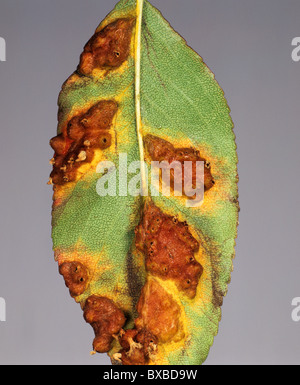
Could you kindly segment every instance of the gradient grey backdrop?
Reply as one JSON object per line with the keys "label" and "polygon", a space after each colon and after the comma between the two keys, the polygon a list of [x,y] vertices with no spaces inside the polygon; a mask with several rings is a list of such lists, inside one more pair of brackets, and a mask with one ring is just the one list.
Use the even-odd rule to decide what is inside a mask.
{"label": "gradient grey backdrop", "polygon": [[[294,36],[300,36],[300,0],[152,0],[171,24],[204,59],[225,91],[235,125],[239,158],[240,222],[233,273],[228,295],[224,300],[222,321],[206,364],[300,364],[300,324],[291,320],[292,298],[300,295],[299,177],[300,143],[299,118],[300,64],[291,60],[291,42]],[[7,40],[7,62],[0,62],[0,171],[0,208],[1,212],[0,237],[0,296],[5,298],[7,305],[7,321],[0,323],[0,364],[89,364],[110,363],[105,355],[89,356],[93,335],[92,328],[84,322],[81,309],[70,297],[54,261],[50,233],[51,188],[46,184],[51,168],[47,161],[53,156],[47,141],[56,133],[57,96],[62,83],[75,69],[83,47],[99,23],[114,6],[116,0],[0,0],[0,35]]]}

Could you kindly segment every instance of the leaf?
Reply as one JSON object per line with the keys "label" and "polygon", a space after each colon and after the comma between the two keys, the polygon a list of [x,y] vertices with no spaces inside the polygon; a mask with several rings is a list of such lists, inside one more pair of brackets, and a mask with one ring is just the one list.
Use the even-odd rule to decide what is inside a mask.
{"label": "leaf", "polygon": [[[236,148],[229,110],[223,92],[202,60],[170,26],[160,13],[147,0],[121,0],[100,25],[85,47],[77,69],[64,83],[59,98],[58,135],[49,142],[55,151],[50,181],[53,185],[52,237],[55,257],[71,295],[81,305],[85,319],[95,330],[94,351],[108,352],[114,363],[133,364],[200,364],[204,362],[218,330],[223,298],[226,294],[232,268],[238,215],[237,166]],[[185,162],[205,161],[204,184],[204,200],[201,206],[187,207],[192,197],[175,195],[175,189],[169,197],[150,193],[148,168],[151,161]],[[131,195],[122,189],[127,171],[121,164],[122,155],[128,165],[137,160],[141,165],[140,174],[127,175],[131,186],[139,179],[143,194]],[[120,187],[115,196],[98,196],[101,177],[107,179],[107,185]],[[107,161],[106,173],[97,166],[102,161]]]}

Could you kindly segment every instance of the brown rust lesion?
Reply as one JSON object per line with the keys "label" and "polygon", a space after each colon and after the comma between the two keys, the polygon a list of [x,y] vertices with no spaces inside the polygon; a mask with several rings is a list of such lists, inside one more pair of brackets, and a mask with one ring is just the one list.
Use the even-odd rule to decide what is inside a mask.
{"label": "brown rust lesion", "polygon": [[[178,344],[187,337],[184,324],[184,311],[177,297],[172,294],[172,285],[165,284],[166,280],[173,281],[179,290],[191,299],[195,297],[198,284],[203,271],[201,264],[194,258],[199,249],[199,244],[190,231],[187,223],[179,221],[177,217],[166,214],[156,206],[149,199],[145,204],[140,222],[135,231],[135,240],[136,248],[144,254],[148,278],[142,290],[136,307],[138,315],[134,323],[134,328],[125,331],[121,330],[118,338],[122,349],[113,357],[124,365],[145,365],[154,363],[162,345],[173,343]],[[169,287],[168,292],[165,287]]]}
{"label": "brown rust lesion", "polygon": [[[191,186],[194,190],[197,186],[197,182],[204,184],[204,191],[208,191],[214,186],[215,182],[211,172],[211,165],[208,160],[201,156],[200,152],[194,148],[188,147],[176,148],[169,142],[153,135],[147,134],[144,139],[144,143],[147,155],[150,157],[151,161],[161,162],[166,161],[170,166],[173,162],[177,162],[181,163],[182,175],[181,185],[182,189],[181,193],[185,196],[185,176],[188,177],[187,173],[190,172],[185,166],[185,162],[191,162],[191,170],[192,176],[190,174]],[[202,180],[197,181],[196,162],[204,162],[204,181]],[[175,178],[174,169],[170,168],[170,185],[173,190]]]}
{"label": "brown rust lesion", "polygon": [[111,348],[112,341],[116,338],[125,323],[126,319],[122,310],[118,308],[116,304],[111,299],[101,296],[93,295],[88,297],[84,306],[84,318],[87,323],[91,324],[95,333],[95,337],[93,341],[93,348],[96,352],[101,353],[108,352]]}
{"label": "brown rust lesion", "polygon": [[136,235],[135,242],[137,249],[145,255],[145,260],[146,268],[148,272],[163,279],[170,279],[175,282],[179,290],[186,294],[188,297],[193,298],[196,294],[198,283],[203,271],[201,264],[195,260],[195,254],[199,249],[199,243],[193,236],[190,231],[186,222],[181,222],[175,217],[165,214],[151,202],[146,202],[141,221],[135,231]]}
{"label": "brown rust lesion", "polygon": [[114,69],[120,67],[122,63],[126,61],[130,53],[131,40],[133,27],[134,27],[135,19],[127,18],[121,18],[109,24],[99,31],[95,33],[85,46],[83,52],[80,57],[80,62],[78,68],[78,73],[85,75],[91,75],[94,69]]}
{"label": "brown rust lesion", "polygon": [[113,119],[117,111],[118,107],[117,103],[113,100],[102,100],[94,105],[86,112],[76,116],[70,119],[65,130],[55,137],[50,140],[50,144],[55,152],[54,156],[51,161],[53,169],[50,175],[50,183],[57,185],[62,185],[76,180],[77,172],[78,168],[82,165],[92,161],[96,149],[104,150],[110,147],[112,143],[112,137],[110,131]]}
{"label": "brown rust lesion", "polygon": [[81,263],[76,261],[70,262],[63,262],[59,267],[59,272],[64,278],[66,286],[69,288],[70,294],[73,298],[74,297],[78,296],[84,292],[87,286],[88,282],[88,271],[86,267]]}

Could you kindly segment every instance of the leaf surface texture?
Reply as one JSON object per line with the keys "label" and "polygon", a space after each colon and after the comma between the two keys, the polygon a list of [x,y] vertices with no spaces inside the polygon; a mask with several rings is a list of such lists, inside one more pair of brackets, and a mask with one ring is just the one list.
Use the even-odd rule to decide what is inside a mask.
{"label": "leaf surface texture", "polygon": [[[204,362],[218,330],[223,298],[226,294],[232,268],[238,216],[237,159],[233,125],[223,91],[204,62],[171,27],[158,10],[147,1],[121,0],[100,25],[85,47],[76,71],[65,82],[59,97],[58,133],[50,142],[54,150],[53,166],[50,181],[54,186],[52,220],[52,234],[55,257],[72,297],[81,304],[85,320],[91,324],[95,332],[94,349],[99,352],[108,352],[114,362],[126,364],[199,364]],[[118,188],[124,181],[125,170],[119,170],[119,154],[126,154],[128,164],[145,159],[147,166],[152,161],[172,160],[196,162],[200,160],[205,162],[204,203],[198,207],[186,207],[187,197],[153,195],[145,197],[119,194]],[[116,176],[117,196],[101,196],[96,192],[100,175],[97,166],[102,160],[116,164]],[[141,169],[142,184],[146,187],[148,166]],[[128,181],[134,176],[128,173]]]}

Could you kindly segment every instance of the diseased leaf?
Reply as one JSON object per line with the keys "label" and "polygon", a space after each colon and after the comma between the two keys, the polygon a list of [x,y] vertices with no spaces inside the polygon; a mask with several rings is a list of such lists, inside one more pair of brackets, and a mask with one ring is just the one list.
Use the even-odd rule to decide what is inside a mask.
{"label": "diseased leaf", "polygon": [[[133,364],[201,364],[206,358],[218,329],[221,313],[220,307],[226,293],[232,269],[238,215],[237,166],[236,148],[229,110],[223,92],[202,60],[170,26],[160,13],[146,0],[121,0],[100,25],[85,47],[77,69],[63,85],[59,98],[58,133],[50,142],[55,152],[50,180],[54,187],[52,221],[53,229],[52,234],[55,257],[71,295],[82,306],[84,318],[95,330],[93,349],[98,352],[108,352],[114,363]],[[143,194],[132,195],[122,189],[127,171],[118,164],[123,155],[128,165],[132,162],[176,161],[183,165],[186,160],[194,166],[198,160],[204,162],[204,200],[201,206],[191,207],[186,203],[194,197],[175,195],[174,174],[170,174],[173,194],[169,196],[150,194],[146,167],[141,167],[141,186]],[[99,196],[99,178],[113,172],[112,164],[116,165],[115,184],[119,189],[116,196]],[[107,174],[96,166],[102,161],[107,161]],[[182,180],[188,171],[184,165]],[[196,178],[192,170],[193,183]]]}

